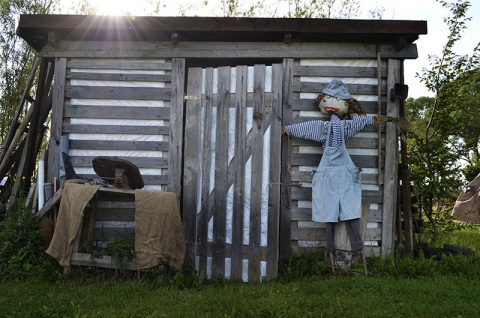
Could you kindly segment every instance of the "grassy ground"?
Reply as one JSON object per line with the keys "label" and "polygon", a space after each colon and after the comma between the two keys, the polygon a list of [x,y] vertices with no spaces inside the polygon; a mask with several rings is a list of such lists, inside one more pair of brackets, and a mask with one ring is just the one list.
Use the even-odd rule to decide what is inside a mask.
{"label": "grassy ground", "polygon": [[[225,281],[203,281],[196,276],[180,275],[166,276],[162,284],[148,276],[142,280],[119,278],[110,280],[102,271],[85,268],[77,268],[72,279],[64,281],[57,279],[49,282],[26,280],[0,283],[0,317],[436,317],[477,317],[480,310],[480,257],[476,255],[466,257],[450,256],[437,260],[393,255],[386,259],[373,259],[369,265],[369,277],[356,273],[331,274],[328,265],[319,259],[302,257],[282,266],[283,271],[279,280],[258,285]],[[437,244],[441,247],[444,243],[460,245],[480,250],[479,229],[465,229],[449,233],[443,233]]]}
{"label": "grassy ground", "polygon": [[151,285],[137,282],[121,282],[117,281],[99,282],[86,285],[75,282],[57,284],[41,283],[0,284],[0,317],[7,317],[477,317],[480,309],[478,298],[480,291],[480,280],[452,275],[433,278],[401,279],[357,276],[351,277],[309,277],[293,282],[284,283],[276,282],[255,285],[236,283],[228,283],[224,285],[207,286],[197,289],[156,288]]}

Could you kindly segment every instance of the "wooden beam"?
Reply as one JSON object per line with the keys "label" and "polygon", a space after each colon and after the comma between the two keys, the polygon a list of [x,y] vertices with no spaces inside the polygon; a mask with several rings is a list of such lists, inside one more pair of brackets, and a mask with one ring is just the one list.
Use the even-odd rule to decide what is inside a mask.
{"label": "wooden beam", "polygon": [[185,65],[185,59],[175,59],[172,60],[172,72],[171,87],[172,91],[170,115],[170,130],[169,139],[170,143],[168,159],[168,186],[167,191],[176,193],[181,197],[182,193],[181,182],[183,154],[184,104],[185,76],[186,72]]}
{"label": "wooden beam", "polygon": [[218,90],[220,97],[217,105],[216,128],[216,137],[214,187],[217,191],[215,191],[213,208],[214,212],[213,221],[213,238],[214,254],[212,260],[212,277],[221,278],[225,276],[225,256],[226,234],[227,196],[229,188],[228,181],[228,137],[229,127],[230,81],[231,68],[228,66],[218,68]]}
{"label": "wooden beam", "polygon": [[7,170],[11,167],[7,167],[7,163],[9,158],[15,149],[20,138],[23,134],[24,133],[26,128],[30,121],[34,109],[34,105],[32,105],[29,109],[24,117],[23,121],[20,125],[16,132],[3,157],[3,159],[0,165],[0,179],[4,179],[2,178],[7,174]]}
{"label": "wooden beam", "polygon": [[[394,251],[394,228],[397,205],[398,170],[398,148],[397,127],[392,123],[386,123],[386,142],[385,157],[384,180],[383,207],[382,230],[382,240],[381,253],[382,257],[386,257]],[[401,82],[400,64],[400,60],[390,60],[388,62],[388,71],[387,90],[390,95],[390,88],[394,87],[395,83]],[[387,98],[387,111],[386,116],[396,118],[398,118],[399,112],[399,108],[398,101],[390,101],[390,98]]]}
{"label": "wooden beam", "polygon": [[[210,67],[205,69],[205,75],[204,80],[205,92],[202,96],[202,107],[204,108],[203,135],[203,150],[202,161],[201,200],[201,211],[198,217],[197,232],[197,254],[199,257],[199,271],[207,274],[208,262],[208,247],[210,243],[208,242],[209,222],[209,215],[213,210],[213,200],[209,200],[210,196],[211,172],[212,152],[212,129],[214,120],[213,115],[214,99],[213,101],[214,87],[214,69]],[[232,255],[232,278],[237,278],[237,261],[233,259],[234,255]],[[232,236],[236,235],[232,231]],[[235,254],[240,251],[235,250]],[[243,241],[243,232],[242,234],[242,243]]]}
{"label": "wooden beam", "polygon": [[51,118],[51,124],[49,146],[49,150],[47,174],[47,181],[52,181],[56,178],[59,179],[60,154],[60,139],[62,135],[63,113],[65,98],[66,65],[68,59],[64,58],[57,58],[55,61],[55,69],[54,74],[55,80],[53,88],[53,94]]}
{"label": "wooden beam", "polygon": [[[336,42],[307,43],[259,42],[181,42],[173,47],[171,43],[159,42],[138,42],[80,41],[76,42],[70,41],[59,42],[59,48],[46,47],[38,54],[45,57],[92,58],[103,58],[107,56],[111,58],[241,58],[313,58],[318,59],[325,58],[376,59],[375,44],[371,44]],[[418,52],[415,44],[407,44],[401,51],[397,51],[393,44],[384,44],[379,47],[383,58],[414,59],[418,58]]]}
{"label": "wooden beam", "polygon": [[247,66],[236,66],[236,89],[235,102],[236,106],[235,119],[235,159],[237,163],[235,166],[235,171],[233,199],[232,234],[232,243],[231,278],[234,280],[242,280],[243,262],[243,238],[245,202],[246,197],[245,188],[245,177],[246,167],[244,163],[246,160],[246,141],[247,103],[247,99],[248,91],[247,86],[248,78],[247,74],[248,70]]}
{"label": "wooden beam", "polygon": [[[114,261],[112,257],[107,255],[100,257],[95,257],[91,254],[81,253],[75,252],[71,254],[71,259],[70,261],[71,265],[90,266],[98,267],[102,268],[119,269],[118,265]],[[125,262],[123,270],[124,269],[135,271],[137,270],[136,264],[133,262]]]}
{"label": "wooden beam", "polygon": [[35,216],[39,219],[43,218],[51,209],[55,207],[56,204],[60,202],[62,195],[62,191],[60,188],[58,191],[54,193],[54,194],[44,205],[39,211],[35,213]]}
{"label": "wooden beam", "polygon": [[166,120],[170,119],[170,107],[155,107],[143,106],[139,107],[119,106],[109,106],[87,105],[68,105],[60,116],[67,118],[84,118],[107,119],[132,119],[159,120]]}
{"label": "wooden beam", "polygon": [[283,102],[282,98],[283,90],[283,64],[272,64],[272,106],[271,108],[273,121],[270,127],[270,152],[268,198],[268,214],[267,237],[267,251],[268,257],[266,269],[266,277],[268,281],[276,278],[278,274],[279,257],[280,213],[282,201],[281,192],[281,151],[282,143],[281,139],[282,111]]}
{"label": "wooden beam", "polygon": [[249,252],[248,273],[248,281],[253,283],[260,282],[260,260],[259,253],[261,230],[261,222],[262,186],[262,173],[259,173],[263,166],[263,152],[264,142],[263,129],[269,127],[263,122],[263,117],[265,113],[265,103],[264,99],[265,85],[265,65],[254,65],[254,90],[255,94],[253,108],[253,122],[251,132],[253,136],[251,161],[252,163],[252,171],[250,197],[250,210],[249,243],[250,248]]}
{"label": "wooden beam", "polygon": [[[283,204],[280,205],[279,236],[279,258],[285,260],[290,258],[291,254],[291,233],[292,229],[291,220],[291,211],[290,209],[292,200],[291,195],[291,157],[292,151],[290,139],[286,135],[282,135],[281,162],[281,195]],[[291,59],[286,59],[283,63],[283,77],[282,124],[283,126],[291,124],[292,117],[293,95],[293,79],[294,61]]]}
{"label": "wooden beam", "polygon": [[[12,120],[11,126],[9,132],[9,133],[5,139],[4,147],[0,159],[2,162],[6,156],[6,151],[7,145],[11,145],[12,143],[16,143],[19,141],[13,142],[15,136],[19,129],[17,126],[20,115],[23,111],[23,107],[26,100],[33,103],[34,101],[29,94],[30,90],[35,79],[36,72],[40,64],[42,59],[39,57],[37,57],[32,68],[32,70],[26,86],[24,90],[18,106],[15,114]],[[23,121],[27,120],[27,123],[29,119],[26,115]]]}
{"label": "wooden beam", "polygon": [[[201,100],[186,100],[186,107],[185,114],[186,118],[185,125],[184,149],[183,188],[183,192],[189,195],[183,195],[182,211],[182,215],[186,245],[186,251],[185,262],[189,264],[195,264],[197,229],[197,217],[199,189],[200,184],[199,173],[200,170],[198,158],[200,152],[200,145],[201,127],[197,122],[201,112]],[[188,70],[187,91],[188,96],[200,96],[202,84],[202,68],[191,68]]]}

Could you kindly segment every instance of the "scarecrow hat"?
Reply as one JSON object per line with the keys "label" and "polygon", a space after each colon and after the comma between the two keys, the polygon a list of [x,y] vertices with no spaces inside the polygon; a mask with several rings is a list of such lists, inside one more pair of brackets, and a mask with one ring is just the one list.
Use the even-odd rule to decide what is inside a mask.
{"label": "scarecrow hat", "polygon": [[329,83],[329,85],[321,92],[330,96],[336,97],[347,100],[351,98],[351,96],[344,82],[340,80],[334,79]]}

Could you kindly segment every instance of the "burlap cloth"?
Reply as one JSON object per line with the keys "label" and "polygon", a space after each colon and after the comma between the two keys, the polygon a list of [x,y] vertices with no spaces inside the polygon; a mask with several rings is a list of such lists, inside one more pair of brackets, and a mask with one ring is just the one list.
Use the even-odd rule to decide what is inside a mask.
{"label": "burlap cloth", "polygon": [[46,252],[58,261],[60,265],[65,267],[70,266],[70,261],[73,248],[73,243],[78,232],[84,215],[84,209],[98,190],[100,186],[91,184],[86,181],[73,179],[67,181],[62,185],[63,191],[60,203],[56,225],[52,240]]}
{"label": "burlap cloth", "polygon": [[[155,192],[140,190],[135,190],[135,255],[138,270],[145,269],[161,264],[167,264],[179,270],[183,267],[186,247],[183,235],[183,228],[181,223],[179,202],[176,194],[169,192]],[[80,228],[85,208],[100,187],[83,180],[69,180],[62,185],[63,191],[56,226],[51,242],[46,252],[58,261],[60,265],[66,267],[70,266],[70,262],[73,249],[73,243]]]}
{"label": "burlap cloth", "polygon": [[167,264],[179,270],[182,268],[184,260],[186,248],[183,233],[183,229],[180,216],[179,202],[176,194],[169,192],[153,192],[140,190],[135,191],[135,250],[137,269],[146,269],[161,264]]}

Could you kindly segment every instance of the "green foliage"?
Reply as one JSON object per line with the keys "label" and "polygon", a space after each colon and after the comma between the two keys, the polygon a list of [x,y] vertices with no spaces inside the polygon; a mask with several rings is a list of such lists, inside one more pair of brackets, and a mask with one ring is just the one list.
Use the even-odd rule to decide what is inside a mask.
{"label": "green foliage", "polygon": [[[90,254],[92,258],[99,258],[106,255],[111,256],[115,268],[114,272],[115,276],[127,278],[131,276],[131,271],[127,269],[128,262],[133,262],[135,258],[134,248],[134,239],[133,235],[124,235],[106,242],[106,247],[102,248],[94,245],[92,241],[86,241],[81,244],[79,251],[82,253]],[[82,277],[85,273],[81,273]],[[92,268],[93,266],[93,260],[92,262]]]}
{"label": "green foliage", "polygon": [[380,257],[376,257],[373,264],[369,269],[369,274],[374,276],[400,278],[436,277],[440,275],[463,275],[472,277],[473,275],[478,277],[480,273],[478,266],[480,259],[474,256],[465,256],[460,253],[456,256],[446,251],[439,249],[435,249],[439,253],[430,258],[425,257],[424,249],[419,249],[416,257],[412,254],[404,255],[403,246],[400,244],[394,253],[385,258]]}
{"label": "green foliage", "polygon": [[457,189],[462,186],[462,178],[460,172],[460,155],[455,149],[454,138],[455,128],[449,125],[450,118],[448,110],[437,112],[436,119],[432,120],[435,104],[435,98],[427,97],[423,97],[416,99],[408,98],[407,103],[407,116],[411,125],[407,141],[409,152],[409,165],[411,181],[415,186],[415,194],[419,200],[424,214],[432,226],[433,232],[438,233],[436,219],[445,213],[449,214],[458,195]]}
{"label": "green foliage", "polygon": [[438,238],[437,242],[437,246],[443,246],[443,244],[451,244],[455,245],[468,247],[476,251],[480,251],[480,240],[478,239],[480,235],[480,226],[471,224],[465,227],[458,231],[442,231]]}
{"label": "green foliage", "polygon": [[452,140],[454,143],[455,151],[459,154],[459,158],[463,164],[461,170],[465,181],[472,181],[480,172],[480,153],[479,149],[480,123],[480,110],[478,106],[480,103],[480,67],[463,73],[454,80],[444,84],[439,92],[439,96],[448,112],[450,121]]}
{"label": "green foliage", "polygon": [[[452,271],[444,275],[433,273],[429,275],[420,275],[416,278],[404,278],[387,275],[354,276],[320,275],[309,276],[293,281],[275,281],[258,284],[248,284],[236,282],[212,284],[205,284],[200,288],[186,288],[182,289],[136,281],[102,281],[90,283],[71,281],[62,284],[36,283],[0,283],[0,317],[433,317],[476,317],[478,313],[478,294],[480,290],[478,279],[479,264],[466,260],[473,268],[468,275],[458,274]],[[454,258],[449,258],[454,264],[449,267],[464,266]]]}
{"label": "green foliage", "polygon": [[[444,19],[450,31],[440,56],[430,56],[430,69],[424,68],[421,75],[417,75],[430,91],[434,92],[435,96],[431,98],[425,97],[407,100],[407,116],[413,129],[408,133],[409,160],[412,182],[415,187],[416,195],[422,199],[420,203],[424,214],[428,219],[434,232],[433,241],[438,237],[438,230],[437,221],[445,220],[444,214],[450,214],[460,188],[466,177],[470,178],[474,174],[479,171],[479,163],[478,138],[480,130],[480,114],[478,110],[478,98],[476,94],[479,85],[477,77],[480,64],[478,57],[480,43],[475,46],[471,56],[461,56],[454,53],[453,47],[461,38],[461,34],[467,27],[467,23],[471,19],[466,16],[471,3],[466,0],[461,0],[451,3],[441,0],[436,0],[444,7],[450,10],[451,16]],[[466,167],[463,171],[466,175],[461,175],[462,165]]]}
{"label": "green foliage", "polygon": [[[360,0],[288,0],[283,2],[276,0],[260,0],[250,1],[228,0],[203,0],[200,5],[204,8],[212,8],[211,15],[231,17],[276,17],[299,18],[354,18],[360,14]],[[183,16],[198,11],[198,7],[191,3],[179,9]],[[372,16],[379,17],[384,12],[380,9],[374,9],[371,13]]]}
{"label": "green foliage", "polygon": [[0,271],[2,274],[0,279],[4,281],[9,280],[31,280],[39,278],[57,280],[60,276],[57,267],[44,251],[46,247],[45,243],[42,239],[42,234],[36,217],[31,213],[31,209],[25,208],[25,200],[19,199],[15,203],[14,208],[9,211],[4,221],[0,222]]}
{"label": "green foliage", "polygon": [[[442,233],[448,232],[459,231],[472,227],[474,225],[467,223],[463,223],[455,221],[454,217],[450,214],[446,213],[442,213],[444,214],[439,214],[437,218],[436,219],[436,223],[439,229]],[[426,228],[428,229],[428,225]]]}
{"label": "green foliage", "polygon": [[339,1],[333,0],[288,0],[289,9],[286,17],[303,18],[351,18],[359,15],[360,3],[358,0],[343,0]]}
{"label": "green foliage", "polygon": [[330,265],[325,260],[323,251],[317,248],[303,249],[298,255],[294,254],[287,260],[281,260],[279,263],[279,279],[283,281],[294,281],[306,277],[314,275],[324,275],[332,272]]}
{"label": "green foliage", "polygon": [[127,263],[133,261],[135,257],[134,254],[134,237],[129,237],[125,236],[115,240],[107,242],[107,246],[106,253],[112,256],[112,259],[115,265],[119,272],[117,273],[123,272],[127,267]]}
{"label": "green foliage", "polygon": [[[172,272],[172,268],[168,267],[167,272],[163,273],[163,277],[162,281],[163,285],[167,285],[171,284],[177,288],[182,289],[199,289],[207,283],[206,277],[206,273],[203,271],[197,274],[194,268],[190,265],[186,264],[181,272],[175,271]],[[165,278],[171,278],[169,279]]]}
{"label": "green foliage", "polygon": [[31,72],[35,53],[32,48],[16,35],[16,25],[19,14],[44,14],[49,12],[54,9],[55,3],[59,0],[0,0],[0,106],[0,142],[2,145],[10,127],[10,123],[14,117],[20,101],[23,91],[27,86],[27,82]]}

